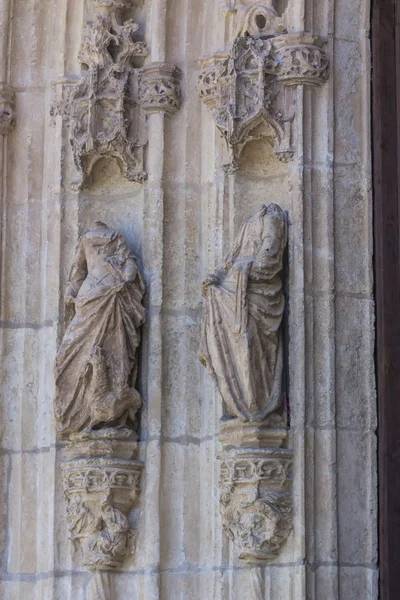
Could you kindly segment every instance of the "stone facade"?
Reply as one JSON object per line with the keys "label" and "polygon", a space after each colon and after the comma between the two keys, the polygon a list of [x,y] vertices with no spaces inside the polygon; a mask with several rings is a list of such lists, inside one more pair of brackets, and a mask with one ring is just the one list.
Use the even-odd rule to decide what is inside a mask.
{"label": "stone facade", "polygon": [[[5,600],[324,600],[377,600],[377,481],[372,254],[369,3],[363,0],[203,0],[3,0],[0,10],[1,345],[0,396],[0,597]],[[287,245],[282,246],[282,313],[279,318],[280,352],[270,343],[264,357],[281,356],[279,400],[271,410],[252,411],[231,420],[223,387],[199,364],[198,355],[207,308],[203,303],[201,282],[222,267],[243,225],[264,206],[278,205],[287,226]],[[79,427],[60,427],[58,405],[69,393],[57,391],[54,364],[70,328],[72,302],[65,304],[76,245],[98,221],[122,239],[143,280],[143,317],[134,328],[141,336],[123,382],[115,386],[114,367],[125,355],[113,344],[92,354],[76,354],[91,374],[100,363],[107,366],[107,391],[101,396],[105,379],[81,397],[90,409],[112,396],[117,411],[100,420],[93,409]],[[112,268],[125,273],[116,296],[130,279],[113,253]],[[127,331],[130,309],[122,312],[120,335]],[[252,378],[267,389],[269,379],[256,371]],[[238,312],[247,310],[246,293],[237,305]],[[129,403],[132,419],[122,424]],[[232,351],[232,365],[240,352]]]}

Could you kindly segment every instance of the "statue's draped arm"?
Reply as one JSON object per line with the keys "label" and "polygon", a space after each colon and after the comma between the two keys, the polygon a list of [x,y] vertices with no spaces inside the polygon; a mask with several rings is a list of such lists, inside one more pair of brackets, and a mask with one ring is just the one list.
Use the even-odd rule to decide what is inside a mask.
{"label": "statue's draped arm", "polygon": [[65,294],[65,299],[66,303],[71,303],[76,297],[83,283],[87,276],[87,264],[84,246],[82,240],[80,240],[76,248],[73,262]]}

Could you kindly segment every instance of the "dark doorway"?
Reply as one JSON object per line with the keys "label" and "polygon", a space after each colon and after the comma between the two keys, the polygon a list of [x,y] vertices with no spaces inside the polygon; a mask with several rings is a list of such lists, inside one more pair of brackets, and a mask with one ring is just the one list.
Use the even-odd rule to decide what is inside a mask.
{"label": "dark doorway", "polygon": [[379,416],[379,490],[380,512],[379,537],[380,559],[380,600],[400,600],[400,594],[400,207],[400,58],[400,0],[372,0],[372,113],[375,263],[377,334],[377,373]]}

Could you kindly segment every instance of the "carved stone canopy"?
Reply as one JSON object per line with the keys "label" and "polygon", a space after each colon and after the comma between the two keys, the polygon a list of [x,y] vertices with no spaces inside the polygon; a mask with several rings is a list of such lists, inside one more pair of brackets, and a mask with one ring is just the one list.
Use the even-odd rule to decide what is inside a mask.
{"label": "carved stone canopy", "polygon": [[[181,106],[181,95],[179,82],[180,72],[176,67],[163,63],[151,63],[140,69],[147,52],[146,44],[135,39],[139,26],[130,19],[120,23],[115,11],[108,14],[99,14],[96,20],[87,23],[79,58],[84,70],[80,82],[65,85],[62,97],[52,107],[52,116],[62,115],[69,125],[69,133],[77,174],[72,186],[76,191],[90,185],[93,167],[99,159],[106,156],[115,158],[129,181],[143,182],[147,177],[144,167],[144,148],[147,142],[145,113],[158,111],[173,113]],[[102,0],[101,6],[123,6],[120,2]]]}
{"label": "carved stone canopy", "polygon": [[94,164],[103,156],[114,156],[121,166],[127,179],[142,182],[145,176],[143,169],[143,146],[146,141],[144,134],[140,135],[140,116],[134,99],[131,95],[131,78],[134,73],[134,60],[146,56],[147,50],[144,42],[133,40],[138,27],[131,19],[119,24],[115,12],[110,15],[99,15],[95,21],[87,23],[79,58],[85,68],[80,84],[73,87],[70,93],[70,107],[68,113],[70,128],[70,141],[78,174],[75,186],[78,190],[88,184]]}
{"label": "carved stone canopy", "polygon": [[224,449],[220,456],[220,510],[225,531],[232,542],[239,560],[251,565],[264,564],[277,556],[282,545],[292,531],[292,495],[291,497],[293,451],[282,447],[273,446],[277,441],[274,429],[259,423],[263,436],[264,444],[260,447],[251,447],[251,440],[247,437],[247,443],[241,444],[243,423],[236,419],[221,422],[221,439]]}
{"label": "carved stone canopy", "polygon": [[245,144],[253,139],[266,138],[270,141],[278,158],[285,161],[292,157],[291,123],[293,119],[295,108],[293,95],[289,87],[301,84],[322,85],[328,77],[328,60],[322,48],[323,42],[318,37],[307,34],[285,34],[274,37],[244,36],[237,37],[229,54],[216,54],[201,60],[201,69],[198,80],[198,89],[200,97],[208,107],[214,110],[214,118],[217,126],[226,140],[231,154],[231,163],[234,167],[239,163],[240,155]]}

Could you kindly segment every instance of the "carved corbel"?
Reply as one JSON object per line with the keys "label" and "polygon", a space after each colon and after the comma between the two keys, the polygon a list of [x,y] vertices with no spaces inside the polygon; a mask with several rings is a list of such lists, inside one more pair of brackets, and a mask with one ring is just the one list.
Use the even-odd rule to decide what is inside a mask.
{"label": "carved corbel", "polygon": [[251,140],[265,138],[271,143],[278,158],[286,162],[293,157],[292,134],[292,123],[295,113],[295,96],[290,89],[295,85],[322,85],[328,79],[328,62],[321,38],[310,34],[294,34],[282,33],[285,29],[284,19],[278,16],[271,2],[259,2],[252,6],[240,6],[236,9],[236,28],[237,34],[229,54],[215,54],[200,61],[201,70],[198,79],[198,91],[201,99],[213,112],[216,125],[226,140],[230,153],[231,172],[240,162],[240,157],[243,147]]}
{"label": "carved corbel", "polygon": [[[62,464],[67,520],[72,540],[80,547],[83,566],[94,571],[112,570],[120,567],[125,559],[134,553],[136,533],[129,525],[128,517],[140,493],[140,481],[144,463],[138,459],[138,413],[142,403],[141,395],[135,386],[138,369],[138,355],[141,338],[141,327],[145,320],[145,308],[143,302],[145,283],[138,266],[136,258],[130,251],[123,235],[97,220],[78,242],[65,293],[65,302],[72,314],[57,353],[55,364],[55,413],[58,439],[69,441],[66,449],[67,459]],[[97,597],[94,591],[90,598],[114,600],[107,591],[107,578],[96,577],[92,587],[105,590]]]}
{"label": "carved corbel", "polygon": [[83,566],[90,570],[111,570],[119,568],[127,557],[135,552],[136,531],[131,529],[128,522],[128,517],[140,493],[140,480],[144,463],[135,459],[137,451],[136,435],[128,430],[117,432],[110,430],[102,430],[73,436],[67,452],[72,460],[62,463],[64,488],[67,510],[67,518],[71,540],[78,542],[80,546]]}
{"label": "carved corbel", "polygon": [[227,422],[221,424],[220,439],[223,445],[223,451],[220,455],[220,508],[224,530],[232,541],[238,559],[248,564],[262,564],[277,557],[282,545],[292,530],[292,466],[293,450],[280,447],[288,435],[283,423],[277,430],[263,423],[252,423],[249,429],[248,423]]}
{"label": "carved corbel", "polygon": [[180,83],[181,71],[175,66],[162,62],[155,62],[147,65],[142,68],[139,73],[139,102],[142,109],[149,113],[162,111],[171,114],[175,113],[181,107],[181,94]]}
{"label": "carved corbel", "polygon": [[13,89],[8,84],[2,83],[0,86],[0,135],[6,135],[14,129],[15,125],[15,93]]}

